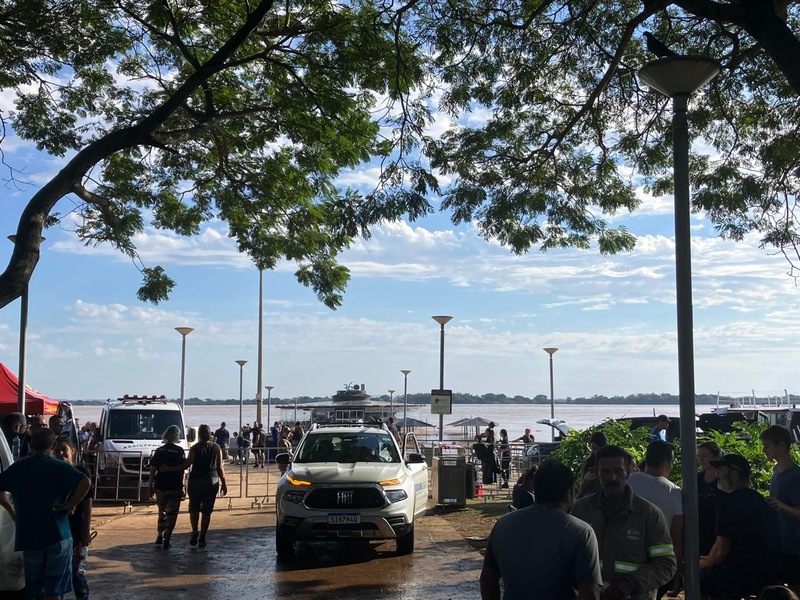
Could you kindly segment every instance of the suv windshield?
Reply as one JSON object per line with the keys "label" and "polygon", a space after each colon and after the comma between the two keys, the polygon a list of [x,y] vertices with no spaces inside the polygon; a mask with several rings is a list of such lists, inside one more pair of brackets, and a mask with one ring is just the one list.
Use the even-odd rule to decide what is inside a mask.
{"label": "suv windshield", "polygon": [[180,410],[154,410],[142,409],[140,410],[113,410],[108,413],[108,438],[155,439],[160,439],[169,425],[177,425],[181,432],[181,438],[184,437],[182,420]]}
{"label": "suv windshield", "polygon": [[400,463],[400,457],[396,447],[389,433],[366,433],[362,432],[342,433],[325,432],[316,434],[307,435],[294,459],[295,463],[333,462],[345,463],[366,462]]}

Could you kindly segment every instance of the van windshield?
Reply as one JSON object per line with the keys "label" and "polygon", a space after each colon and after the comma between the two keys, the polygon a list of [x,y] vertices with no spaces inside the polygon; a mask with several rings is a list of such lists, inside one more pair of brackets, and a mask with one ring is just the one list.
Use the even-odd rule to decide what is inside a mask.
{"label": "van windshield", "polygon": [[184,431],[181,412],[177,410],[154,410],[142,409],[140,410],[118,410],[110,411],[108,417],[108,437],[112,439],[126,438],[135,439],[161,439],[166,429],[171,425],[177,425],[181,433],[179,437],[184,438]]}

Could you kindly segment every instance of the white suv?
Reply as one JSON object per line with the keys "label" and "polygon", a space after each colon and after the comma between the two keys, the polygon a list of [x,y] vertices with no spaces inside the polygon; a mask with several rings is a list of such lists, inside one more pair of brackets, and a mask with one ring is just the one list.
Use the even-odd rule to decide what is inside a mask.
{"label": "white suv", "polygon": [[414,549],[414,519],[426,511],[428,496],[428,473],[426,463],[413,433],[405,433],[401,449],[389,431],[376,425],[329,424],[312,426],[297,448],[293,458],[286,454],[278,455],[277,462],[289,463],[289,467],[278,483],[276,499],[277,514],[276,549],[280,559],[293,556],[295,540],[397,540],[397,554],[411,554]]}

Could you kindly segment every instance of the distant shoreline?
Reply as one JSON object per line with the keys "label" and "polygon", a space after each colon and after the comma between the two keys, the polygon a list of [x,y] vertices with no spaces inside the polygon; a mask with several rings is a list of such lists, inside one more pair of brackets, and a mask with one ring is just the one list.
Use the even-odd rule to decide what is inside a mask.
{"label": "distant shoreline", "polygon": [[[678,405],[680,401],[677,395],[658,393],[641,393],[624,396],[616,396],[610,397],[598,395],[587,398],[555,398],[554,405],[644,405],[648,406],[667,405]],[[542,395],[530,398],[519,396],[510,397],[502,394],[485,394],[480,396],[455,392],[452,401],[459,404],[550,405],[550,399]],[[751,396],[735,397],[712,394],[696,394],[695,404],[700,405],[712,405],[718,403],[725,406],[735,402],[750,401]],[[239,406],[239,399],[201,399],[193,397],[185,400],[186,406]],[[422,405],[430,404],[430,394],[408,394],[407,400],[409,404]],[[102,406],[107,400],[97,399],[65,400],[76,406]],[[331,397],[300,397],[296,400],[299,405],[314,403],[332,403]],[[284,406],[295,404],[295,398],[280,398],[272,397],[271,406]],[[766,398],[755,396],[755,404],[770,404],[776,397]],[[788,394],[788,402],[791,404],[800,402],[800,395]],[[371,396],[374,401],[389,402],[389,396],[384,394],[379,396]],[[256,406],[258,402],[254,399],[243,399],[243,406]],[[403,396],[399,394],[394,397],[395,402],[402,401]],[[778,396],[782,403],[786,402],[787,396]],[[266,404],[266,399],[262,399],[262,404]]]}

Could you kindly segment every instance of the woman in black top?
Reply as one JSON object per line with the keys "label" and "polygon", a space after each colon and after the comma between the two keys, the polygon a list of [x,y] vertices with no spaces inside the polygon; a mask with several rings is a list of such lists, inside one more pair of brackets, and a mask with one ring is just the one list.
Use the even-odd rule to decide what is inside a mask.
{"label": "woman in black top", "polygon": [[221,449],[217,444],[213,442],[210,427],[203,423],[198,429],[198,435],[199,441],[191,447],[187,460],[182,466],[185,469],[191,466],[188,482],[189,514],[192,531],[190,539],[190,545],[206,546],[206,534],[210,524],[211,515],[217,495],[221,489],[223,496],[227,493]]}
{"label": "woman in black top", "polygon": [[171,547],[171,538],[177,519],[183,494],[183,484],[184,474],[183,470],[166,471],[162,467],[175,467],[183,464],[186,458],[184,449],[176,444],[180,439],[180,428],[176,425],[170,425],[161,437],[164,445],[155,450],[151,459],[149,475],[149,494],[151,498],[155,496],[158,508],[157,535],[155,543],[166,549]]}
{"label": "woman in black top", "polygon": [[484,433],[476,435],[479,442],[482,438],[486,445],[485,460],[482,460],[482,482],[487,485],[495,483],[496,462],[494,454],[495,434],[494,430],[495,424],[492,420],[489,424]]}
{"label": "woman in black top", "polygon": [[506,429],[501,429],[498,445],[498,452],[500,460],[501,475],[503,480],[501,488],[509,488],[509,474],[511,458],[511,452],[507,433]]}

